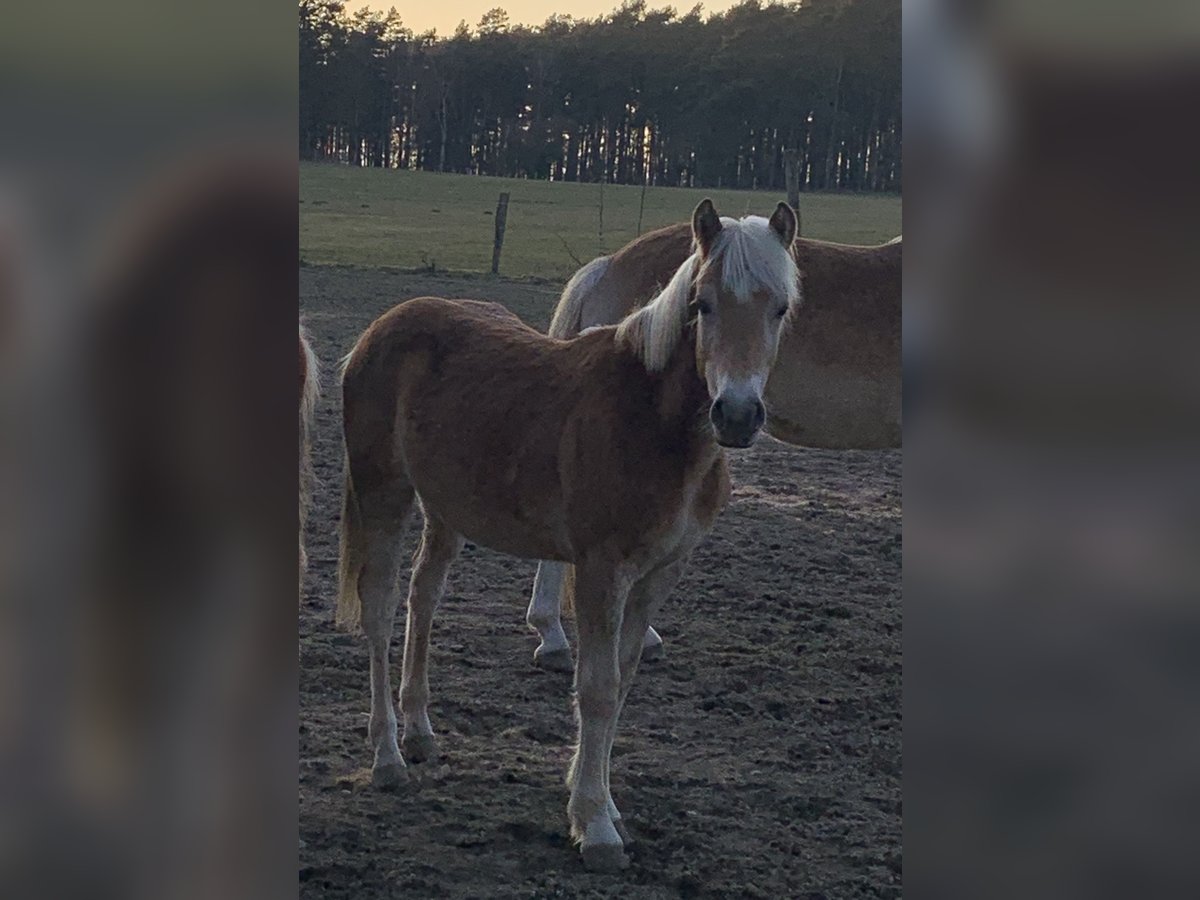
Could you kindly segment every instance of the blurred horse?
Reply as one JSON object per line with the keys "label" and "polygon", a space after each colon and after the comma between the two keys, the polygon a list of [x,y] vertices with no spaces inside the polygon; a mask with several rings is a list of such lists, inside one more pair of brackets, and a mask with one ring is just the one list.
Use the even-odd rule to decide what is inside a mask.
{"label": "blurred horse", "polygon": [[544,336],[498,305],[436,298],[410,299],[381,316],[363,334],[345,360],[342,385],[346,466],[341,532],[338,621],[362,626],[369,644],[372,707],[368,734],[374,749],[373,782],[391,788],[407,777],[390,690],[388,655],[398,597],[401,533],[417,498],[425,526],[411,575],[400,698],[404,755],[419,762],[435,752],[428,707],[428,648],[432,618],[450,567],[467,539],[509,554],[570,564],[579,636],[579,665],[575,675],[579,742],[568,774],[570,830],[589,869],[610,870],[626,866],[624,825],[609,790],[610,753],[619,716],[641,656],[642,639],[653,611],[675,585],[694,547],[710,530],[730,493],[724,447],[748,447],[767,418],[761,395],[788,319],[797,306],[799,281],[791,248],[797,220],[785,203],[769,218],[720,219],[707,199],[692,216],[695,247],[654,300],[621,322],[565,341]]}

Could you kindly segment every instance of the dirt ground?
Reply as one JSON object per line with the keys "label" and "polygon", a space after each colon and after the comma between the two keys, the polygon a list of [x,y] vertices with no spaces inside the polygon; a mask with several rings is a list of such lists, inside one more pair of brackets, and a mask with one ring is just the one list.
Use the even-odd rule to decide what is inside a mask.
{"label": "dirt ground", "polygon": [[[395,302],[425,293],[502,301],[536,327],[545,327],[559,286],[332,268],[301,270],[301,305],[325,371],[313,452],[319,484],[307,534],[310,562],[301,605],[300,888],[301,897],[505,898],[562,897],[896,898],[901,896],[901,452],[808,452],[767,439],[732,457],[735,496],[656,622],[667,646],[666,659],[641,667],[618,731],[612,771],[614,796],[635,838],[630,867],[620,875],[588,874],[567,838],[565,772],[574,734],[569,675],[543,672],[531,665],[536,639],[522,622],[536,564],[469,545],[454,569],[433,629],[430,711],[442,758],[413,768],[413,784],[399,793],[380,793],[370,786],[368,661],[360,637],[336,632],[332,623],[341,468],[340,401],[333,370],[365,325]],[[404,625],[402,612],[393,646],[393,682],[397,684]]]}

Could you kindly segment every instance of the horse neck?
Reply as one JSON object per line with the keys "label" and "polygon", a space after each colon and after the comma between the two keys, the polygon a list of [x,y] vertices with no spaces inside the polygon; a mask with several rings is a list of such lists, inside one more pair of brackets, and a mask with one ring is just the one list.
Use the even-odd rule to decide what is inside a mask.
{"label": "horse neck", "polygon": [[666,430],[676,435],[681,445],[688,453],[703,457],[714,456],[720,452],[711,428],[707,426],[710,401],[706,384],[696,365],[694,326],[689,326],[687,332],[677,345],[666,368],[659,377],[654,394],[656,411]]}

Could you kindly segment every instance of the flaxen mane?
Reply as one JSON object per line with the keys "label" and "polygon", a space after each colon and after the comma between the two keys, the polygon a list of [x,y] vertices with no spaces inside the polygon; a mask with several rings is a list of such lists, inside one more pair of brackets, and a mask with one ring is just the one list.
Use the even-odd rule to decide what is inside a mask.
{"label": "flaxen mane", "polygon": [[623,320],[617,330],[617,339],[633,349],[651,373],[662,371],[672,356],[689,318],[689,304],[695,283],[714,267],[720,265],[723,286],[740,299],[746,300],[756,292],[764,291],[788,298],[790,308],[793,312],[800,302],[800,280],[795,261],[763,217],[749,216],[739,219],[721,218],[722,228],[707,258],[696,248],[658,295],[643,307]]}

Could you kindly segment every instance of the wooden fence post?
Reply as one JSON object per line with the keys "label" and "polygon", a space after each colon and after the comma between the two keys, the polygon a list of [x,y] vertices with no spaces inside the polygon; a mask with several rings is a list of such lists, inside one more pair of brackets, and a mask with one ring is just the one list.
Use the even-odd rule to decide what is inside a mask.
{"label": "wooden fence post", "polygon": [[492,274],[498,274],[502,247],[505,232],[507,211],[510,193],[504,192],[499,195],[495,218],[495,235],[491,270]]}

